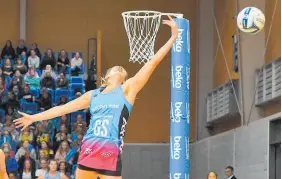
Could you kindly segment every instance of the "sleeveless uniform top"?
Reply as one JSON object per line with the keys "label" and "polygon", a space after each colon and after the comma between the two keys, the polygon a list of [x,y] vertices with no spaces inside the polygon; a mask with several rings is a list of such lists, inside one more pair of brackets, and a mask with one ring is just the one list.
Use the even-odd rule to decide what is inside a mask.
{"label": "sleeveless uniform top", "polygon": [[121,163],[120,158],[124,144],[123,139],[125,135],[125,130],[126,126],[130,113],[132,109],[132,106],[125,98],[121,85],[107,93],[103,94],[101,89],[93,90],[91,97],[90,108],[91,118],[89,127],[83,139],[81,147],[80,154],[78,161],[79,165],[93,169],[100,169],[105,170],[116,171],[120,164]]}
{"label": "sleeveless uniform top", "polygon": [[43,179],[61,179],[61,175],[60,172],[56,172],[56,175],[54,177],[50,177],[49,175],[49,171],[45,173],[45,178]]}

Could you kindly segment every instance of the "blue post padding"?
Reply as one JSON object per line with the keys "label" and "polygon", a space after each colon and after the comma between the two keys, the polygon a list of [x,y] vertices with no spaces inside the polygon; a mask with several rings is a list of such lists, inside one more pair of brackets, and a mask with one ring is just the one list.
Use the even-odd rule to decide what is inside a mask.
{"label": "blue post padding", "polygon": [[190,68],[190,60],[189,21],[183,18],[174,19],[178,26],[178,37],[172,48],[171,53],[171,91],[170,126],[170,179],[189,179],[189,121],[190,116],[189,107],[189,90]]}

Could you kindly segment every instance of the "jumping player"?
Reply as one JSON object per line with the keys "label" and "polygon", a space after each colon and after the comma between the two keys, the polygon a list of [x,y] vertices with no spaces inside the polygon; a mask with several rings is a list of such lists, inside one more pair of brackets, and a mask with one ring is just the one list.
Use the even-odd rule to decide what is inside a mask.
{"label": "jumping player", "polygon": [[0,149],[0,179],[8,179],[8,176],[6,171],[5,156],[4,152]]}
{"label": "jumping player", "polygon": [[35,122],[51,119],[79,110],[85,109],[89,107],[91,114],[91,119],[89,127],[83,139],[80,151],[80,155],[78,161],[78,168],[76,171],[76,179],[121,179],[122,162],[121,157],[123,146],[123,140],[125,133],[125,128],[137,94],[142,89],[149,79],[155,69],[170,50],[178,36],[178,29],[176,24],[173,19],[169,17],[170,20],[163,20],[163,23],[171,27],[172,35],[165,45],[153,56],[151,60],[144,65],[134,77],[127,79],[127,73],[123,67],[117,66],[110,68],[107,72],[105,78],[105,84],[101,87],[99,89],[87,92],[80,97],[64,105],[55,107],[44,112],[33,115],[29,115],[24,113],[19,113],[23,116],[15,121],[16,126],[25,128]]}

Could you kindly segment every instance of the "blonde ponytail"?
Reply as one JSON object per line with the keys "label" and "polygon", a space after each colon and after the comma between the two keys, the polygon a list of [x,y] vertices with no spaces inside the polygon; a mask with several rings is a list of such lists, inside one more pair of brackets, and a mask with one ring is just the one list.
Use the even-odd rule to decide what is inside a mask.
{"label": "blonde ponytail", "polygon": [[105,77],[100,77],[100,83],[101,85],[99,86],[105,88],[108,84],[107,85],[107,81]]}

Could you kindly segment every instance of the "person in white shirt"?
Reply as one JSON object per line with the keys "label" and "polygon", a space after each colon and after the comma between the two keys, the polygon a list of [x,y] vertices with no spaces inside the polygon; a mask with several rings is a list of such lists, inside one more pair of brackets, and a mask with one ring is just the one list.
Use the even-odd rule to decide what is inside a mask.
{"label": "person in white shirt", "polygon": [[81,66],[83,62],[83,60],[80,56],[79,52],[76,52],[75,56],[73,57],[75,58],[72,58],[70,63],[71,67],[71,75],[74,76],[78,76],[78,75],[81,70]]}
{"label": "person in white shirt", "polygon": [[48,170],[48,163],[47,159],[44,159],[44,158],[40,160],[40,166],[41,168],[36,170],[35,176],[38,178],[39,176],[43,174],[44,176],[45,174]]}
{"label": "person in white shirt", "polygon": [[38,56],[37,56],[35,51],[33,50],[31,50],[31,55],[28,59],[28,66],[29,68],[34,67],[35,68],[39,68],[40,62],[40,60]]}
{"label": "person in white shirt", "polygon": [[232,166],[227,166],[225,169],[225,174],[227,178],[225,179],[238,179],[234,176],[233,172],[234,170]]}

